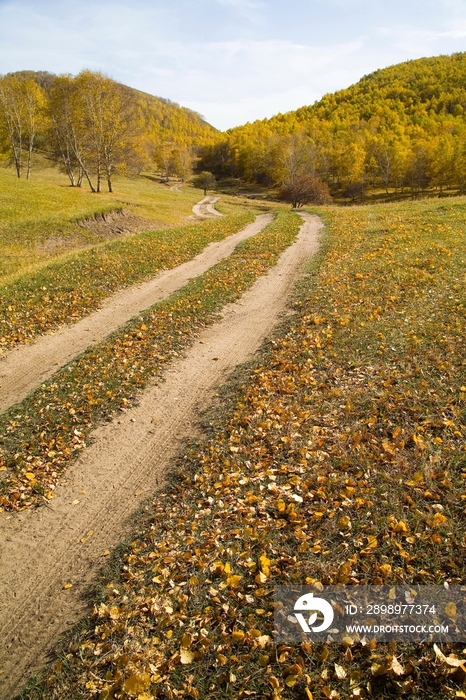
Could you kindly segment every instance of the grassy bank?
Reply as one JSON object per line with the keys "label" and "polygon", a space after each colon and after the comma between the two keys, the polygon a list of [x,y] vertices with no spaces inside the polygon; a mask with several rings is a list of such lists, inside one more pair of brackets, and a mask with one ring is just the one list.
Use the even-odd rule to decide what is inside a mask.
{"label": "grassy bank", "polygon": [[12,170],[0,166],[0,246],[2,253],[0,261],[0,278],[9,278],[23,270],[34,269],[72,249],[85,247],[101,242],[101,238],[84,225],[78,226],[77,221],[82,222],[99,214],[124,209],[148,220],[147,228],[158,228],[179,224],[182,219],[190,215],[192,206],[200,199],[199,193],[191,188],[184,188],[178,193],[143,176],[132,179],[118,178],[114,194],[105,193],[93,194],[85,188],[69,188],[63,174],[53,168],[44,168],[34,172],[31,181],[16,178]]}
{"label": "grassy bank", "polygon": [[[23,509],[53,497],[53,490],[61,473],[84,445],[92,430],[100,421],[109,419],[118,409],[127,407],[151,378],[157,375],[178,350],[191,342],[200,328],[213,321],[223,305],[236,298],[272,265],[276,263],[279,255],[294,239],[302,222],[302,218],[290,212],[280,212],[272,223],[255,236],[239,244],[231,256],[223,260],[170,297],[144,312],[100,343],[90,348],[69,365],[57,373],[24,401],[0,417],[0,470],[3,474],[0,483],[0,506],[7,509]],[[220,223],[208,222],[218,227],[227,226],[224,220]]]}
{"label": "grassy bank", "polygon": [[[171,190],[169,184],[161,184],[158,177],[148,173],[132,178],[116,177],[114,194],[103,192],[98,194],[92,193],[84,186],[80,188],[69,188],[65,176],[54,168],[44,166],[33,173],[31,180],[18,179],[11,168],[7,169],[0,164],[0,283],[10,282],[21,273],[39,270],[50,261],[60,259],[72,250],[80,249],[101,243],[103,238],[93,228],[92,221],[98,215],[116,211],[124,211],[141,218],[141,226],[148,230],[177,226],[183,223],[189,223],[188,217],[192,216],[192,206],[203,197],[203,192],[185,184],[177,191]],[[238,214],[245,210],[245,206],[232,197],[222,197],[222,204],[227,214]]]}
{"label": "grassy bank", "polygon": [[466,369],[465,326],[465,201],[443,202],[321,210],[327,224],[325,245],[301,285],[295,303],[296,314],[269,342],[254,365],[242,371],[228,389],[203,438],[185,449],[164,497],[157,496],[148,508],[149,517],[105,582],[93,616],[64,648],[60,661],[42,682],[22,696],[29,698],[216,698],[315,698],[464,698],[465,671],[450,654],[464,658],[463,645],[443,645],[444,658],[430,644],[412,645],[348,642],[346,646],[318,644],[274,645],[272,594],[275,584],[329,584],[466,583],[464,506],[466,469],[465,432]]}

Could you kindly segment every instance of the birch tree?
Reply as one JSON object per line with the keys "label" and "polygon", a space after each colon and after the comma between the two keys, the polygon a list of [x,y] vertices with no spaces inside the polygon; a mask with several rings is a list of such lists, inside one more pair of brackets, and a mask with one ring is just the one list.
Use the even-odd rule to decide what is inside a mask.
{"label": "birch tree", "polygon": [[2,134],[4,147],[15,167],[18,178],[22,176],[24,168],[24,156],[26,159],[26,176],[28,180],[31,172],[33,150],[44,99],[42,91],[33,79],[15,76],[14,74],[9,74],[0,79],[0,130]]}
{"label": "birch tree", "polygon": [[76,77],[76,82],[79,99],[81,106],[81,125],[83,129],[84,140],[96,181],[95,191],[100,192],[102,179],[106,179],[109,193],[113,191],[112,180],[118,166],[123,163],[128,141],[134,134],[134,129],[132,121],[132,107],[129,95],[123,87],[103,74],[89,71],[83,71]]}
{"label": "birch tree", "polygon": [[49,124],[48,135],[52,158],[56,161],[69,178],[72,187],[80,187],[84,176],[88,181],[92,190],[94,189],[86,165],[86,156],[82,136],[79,132],[79,106],[76,93],[76,86],[72,76],[60,76],[55,78],[48,94],[47,114],[49,118]]}

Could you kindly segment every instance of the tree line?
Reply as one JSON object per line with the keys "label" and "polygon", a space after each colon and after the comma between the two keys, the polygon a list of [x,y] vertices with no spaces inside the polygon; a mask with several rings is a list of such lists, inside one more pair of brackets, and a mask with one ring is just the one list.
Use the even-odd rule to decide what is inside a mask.
{"label": "tree line", "polygon": [[326,184],[332,193],[356,199],[368,188],[376,188],[387,193],[401,193],[408,189],[414,197],[429,187],[435,187],[441,195],[446,188],[454,188],[461,194],[466,193],[466,53],[452,55],[406,62],[371,74],[352,87],[327,96],[312,106],[232,129],[225,133],[222,140],[205,148],[202,157],[202,167],[219,175],[239,177],[247,181],[276,186],[306,175]]}
{"label": "tree line", "polygon": [[39,152],[58,165],[67,176],[72,187],[79,187],[85,182],[93,192],[100,192],[104,182],[111,193],[115,173],[134,174],[155,166],[164,177],[176,176],[183,180],[191,174],[193,161],[200,145],[212,143],[218,132],[195,113],[167,100],[150,96],[122,85],[99,72],[84,70],[75,77],[68,75],[57,76],[47,73],[23,72],[8,74],[0,78],[0,152],[6,156],[19,177],[30,178],[34,152]]}
{"label": "tree line", "polygon": [[414,198],[427,188],[436,188],[441,195],[447,188],[466,194],[466,52],[452,55],[406,62],[368,75],[352,87],[326,96],[316,104],[232,129],[222,134],[209,125],[196,113],[163,99],[154,97],[119,84],[103,74],[85,70],[75,77],[29,72],[13,73],[0,78],[0,151],[7,155],[18,176],[29,178],[34,154],[40,152],[59,165],[74,187],[87,183],[91,190],[99,192],[104,184],[111,192],[115,173],[133,174],[155,167],[163,177],[189,178],[195,163],[197,170],[280,187],[280,195],[298,207],[306,199],[327,202],[332,194],[357,200],[368,188],[395,194],[408,191]]}

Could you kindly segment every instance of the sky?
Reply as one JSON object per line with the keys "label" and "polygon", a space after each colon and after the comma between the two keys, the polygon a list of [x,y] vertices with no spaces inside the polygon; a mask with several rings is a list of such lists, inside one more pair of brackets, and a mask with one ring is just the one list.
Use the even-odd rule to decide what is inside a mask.
{"label": "sky", "polygon": [[169,99],[202,114],[209,123],[221,130],[312,104],[326,94],[349,86],[371,72],[403,61],[466,50],[466,0],[131,0],[9,0],[0,0],[0,74],[26,69],[75,74],[84,68],[103,72],[118,81],[148,93]]}

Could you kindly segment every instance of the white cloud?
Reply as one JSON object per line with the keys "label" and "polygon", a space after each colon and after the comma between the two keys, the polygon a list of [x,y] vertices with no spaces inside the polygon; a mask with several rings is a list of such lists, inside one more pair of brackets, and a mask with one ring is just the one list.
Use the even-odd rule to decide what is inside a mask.
{"label": "white cloud", "polygon": [[[346,87],[373,70],[411,58],[463,50],[466,36],[466,0],[392,0],[390,7],[381,0],[252,0],[155,0],[115,0],[79,0],[0,0],[0,72],[29,69],[76,73],[85,67],[102,71],[131,86],[194,108],[220,128],[290,110],[318,99],[325,93]],[[425,13],[417,11],[425,2]]]}
{"label": "white cloud", "polygon": [[280,92],[301,83],[303,77],[311,79],[325,69],[338,64],[347,57],[360,51],[362,47],[362,41],[355,41],[333,46],[319,47],[294,44],[287,41],[248,41],[242,40],[229,42],[213,42],[201,44],[192,44],[171,42],[159,43],[154,50],[155,54],[165,59],[172,55],[172,62],[178,69],[188,71],[185,75],[178,74],[178,82],[194,93],[201,87],[210,91],[217,95],[222,92],[228,94],[238,92],[238,99],[251,93],[268,94],[271,89]]}
{"label": "white cloud", "polygon": [[466,8],[464,0],[440,0],[440,5],[447,7],[449,11],[454,10],[460,14],[464,15],[466,11]]}
{"label": "white cloud", "polygon": [[414,56],[418,57],[424,55],[428,55],[437,52],[436,44],[443,46],[440,50],[450,53],[460,49],[453,46],[447,51],[443,48],[448,43],[444,40],[454,40],[466,38],[466,23],[464,28],[456,27],[455,29],[447,30],[438,30],[422,29],[409,26],[402,26],[386,28],[379,28],[377,31],[378,36],[392,39],[393,45]]}
{"label": "white cloud", "polygon": [[227,7],[230,7],[242,14],[246,12],[255,11],[262,8],[265,6],[263,2],[257,2],[254,0],[214,0],[214,2]]}
{"label": "white cloud", "polygon": [[249,23],[257,25],[262,25],[264,21],[264,15],[265,3],[254,0],[212,0],[216,4],[232,10],[241,18]]}
{"label": "white cloud", "polygon": [[390,36],[398,39],[405,40],[420,39],[418,40],[433,42],[445,38],[461,38],[466,36],[466,30],[458,29],[443,31],[426,30],[410,27],[399,27],[395,28],[382,28],[378,30],[379,36]]}

